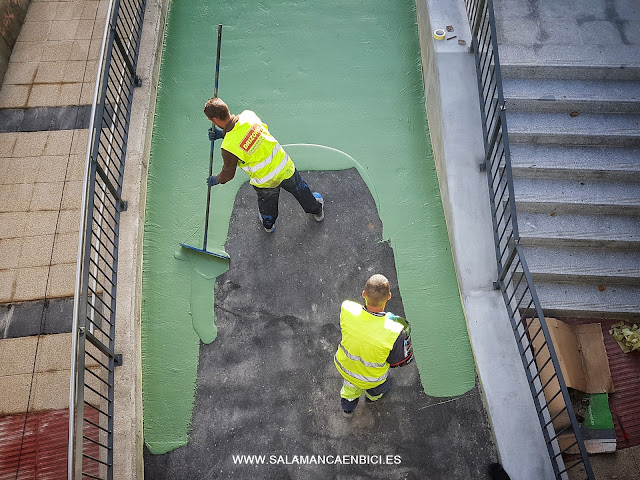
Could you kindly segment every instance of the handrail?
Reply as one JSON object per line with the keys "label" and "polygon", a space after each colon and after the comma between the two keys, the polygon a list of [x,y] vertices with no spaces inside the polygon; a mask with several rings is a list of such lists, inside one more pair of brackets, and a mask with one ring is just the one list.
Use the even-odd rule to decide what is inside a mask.
{"label": "handrail", "polygon": [[146,0],[110,0],[106,19],[91,115],[82,201],[82,215],[78,253],[73,319],[73,355],[71,375],[69,429],[68,479],[95,478],[112,480],[113,476],[114,370],[123,360],[115,351],[116,302],[120,213],[126,210],[126,202],[121,198],[131,108],[134,88],[141,83],[135,72],[137,63]]}
{"label": "handrail", "polygon": [[[471,51],[475,54],[485,153],[485,157],[479,168],[487,171],[498,276],[493,288],[501,290],[525,372],[556,479],[567,478],[569,470],[582,464],[588,480],[594,479],[589,460],[548,328],[520,243],[511,165],[505,106],[499,60],[493,0],[465,0],[467,14],[472,35]],[[567,467],[564,461],[573,458],[580,458]]]}

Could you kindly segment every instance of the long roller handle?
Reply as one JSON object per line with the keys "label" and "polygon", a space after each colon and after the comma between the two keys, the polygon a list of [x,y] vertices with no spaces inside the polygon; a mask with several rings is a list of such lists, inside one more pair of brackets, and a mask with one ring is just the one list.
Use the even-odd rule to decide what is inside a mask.
{"label": "long roller handle", "polygon": [[[216,59],[215,80],[214,97],[218,97],[218,88],[219,72],[220,60],[221,46],[222,24],[218,24],[218,29],[217,52]],[[206,207],[205,222],[203,245],[203,250],[206,251],[207,243],[208,229],[210,206],[211,186],[208,186]],[[214,139],[211,141],[209,170],[209,177],[212,176],[213,170],[214,144]]]}

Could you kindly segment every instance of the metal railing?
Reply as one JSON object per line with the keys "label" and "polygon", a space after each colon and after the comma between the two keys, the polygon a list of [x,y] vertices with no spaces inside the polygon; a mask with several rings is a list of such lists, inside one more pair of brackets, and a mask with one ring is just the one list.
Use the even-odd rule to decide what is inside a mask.
{"label": "metal railing", "polygon": [[[502,292],[548,451],[556,478],[566,478],[569,470],[582,464],[587,478],[594,479],[590,463],[573,409],[569,392],[565,383],[543,312],[520,243],[516,211],[505,110],[498,51],[495,20],[492,0],[465,0],[472,36],[471,50],[475,55],[485,152],[485,158],[480,168],[487,171],[498,274],[494,287]],[[571,463],[567,468],[564,462]]]}
{"label": "metal railing", "polygon": [[126,209],[126,202],[121,198],[130,115],[134,88],[141,83],[135,72],[144,15],[145,0],[110,0],[107,14],[92,109],[82,203],[83,208],[78,255],[73,324],[73,359],[71,376],[68,479],[95,478],[113,479],[114,370],[122,361],[121,356],[115,353],[116,296],[120,213]]}

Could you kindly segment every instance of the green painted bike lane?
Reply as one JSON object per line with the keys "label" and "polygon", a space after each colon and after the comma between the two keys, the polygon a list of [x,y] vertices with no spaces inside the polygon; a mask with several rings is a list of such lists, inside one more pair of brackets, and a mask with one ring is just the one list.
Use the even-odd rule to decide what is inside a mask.
{"label": "green painted bike lane", "polygon": [[[209,145],[206,132],[210,124],[201,112],[205,101],[213,94],[217,24],[223,24],[219,94],[235,113],[251,108],[265,121],[293,159],[298,170],[337,170],[355,167],[370,188],[383,224],[383,236],[393,248],[400,290],[407,318],[412,324],[416,360],[425,394],[442,397],[461,395],[475,386],[474,366],[451,253],[427,127],[414,3],[370,0],[359,3],[289,1],[212,3],[199,0],[171,3],[163,52],[149,168],[144,243],[142,329],[144,437],[151,453],[164,453],[187,443],[194,399],[200,341],[211,344],[217,336],[213,311],[215,279],[230,267],[227,261],[181,249],[180,242],[202,247]],[[239,170],[231,183],[212,189],[208,250],[223,251],[236,192],[248,178]],[[220,171],[221,157],[216,148],[214,172]]]}

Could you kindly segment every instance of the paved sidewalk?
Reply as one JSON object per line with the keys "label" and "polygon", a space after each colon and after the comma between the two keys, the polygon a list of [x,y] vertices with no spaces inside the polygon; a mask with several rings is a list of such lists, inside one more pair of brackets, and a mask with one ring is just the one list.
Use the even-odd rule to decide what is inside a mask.
{"label": "paved sidewalk", "polygon": [[[32,0],[12,54],[0,91],[0,415],[20,416],[46,410],[56,410],[65,416],[68,408],[71,360],[71,329],[83,179],[85,169],[89,114],[94,93],[98,57],[103,35],[108,0],[82,0],[54,1]],[[58,427],[51,431],[42,426],[41,435],[65,445],[69,434]],[[66,450],[58,450],[56,460],[51,460],[60,475],[66,475]],[[10,436],[12,428],[26,429],[26,436],[30,435],[30,421],[4,422],[13,426],[2,437]],[[26,456],[20,460],[20,473],[26,475],[32,466]],[[16,475],[15,463],[10,472],[0,468],[0,474]],[[0,455],[19,455],[19,449]],[[18,432],[18,448],[22,445]]]}

